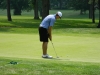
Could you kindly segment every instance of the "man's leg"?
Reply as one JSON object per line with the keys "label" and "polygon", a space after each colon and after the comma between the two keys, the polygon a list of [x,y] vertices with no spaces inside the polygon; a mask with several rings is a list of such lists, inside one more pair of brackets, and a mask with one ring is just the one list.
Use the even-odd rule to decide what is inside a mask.
{"label": "man's leg", "polygon": [[43,54],[44,55],[48,54],[47,53],[48,42],[43,42],[42,46]]}
{"label": "man's leg", "polygon": [[52,58],[54,57],[50,56],[47,54],[48,42],[43,42],[42,47],[43,53],[42,57],[45,58]]}

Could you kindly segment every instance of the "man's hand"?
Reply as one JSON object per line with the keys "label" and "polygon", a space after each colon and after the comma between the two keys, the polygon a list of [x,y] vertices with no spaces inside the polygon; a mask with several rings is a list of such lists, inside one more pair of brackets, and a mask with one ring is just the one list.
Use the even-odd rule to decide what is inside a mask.
{"label": "man's hand", "polygon": [[50,41],[52,41],[52,36],[50,34],[49,37]]}
{"label": "man's hand", "polygon": [[51,25],[48,29],[48,37],[52,42],[52,27]]}

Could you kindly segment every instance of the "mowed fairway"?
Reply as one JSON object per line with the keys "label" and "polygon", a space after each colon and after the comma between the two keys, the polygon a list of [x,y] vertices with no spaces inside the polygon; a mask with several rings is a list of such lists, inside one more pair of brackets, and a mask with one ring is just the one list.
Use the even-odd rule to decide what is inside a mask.
{"label": "mowed fairway", "polygon": [[[63,34],[59,33],[61,34],[55,34],[54,32],[53,37],[53,43],[60,60],[69,61],[74,61],[91,62],[100,62],[100,45],[99,47],[100,43],[100,35],[96,34],[69,34],[65,33]],[[38,59],[42,59],[41,56],[42,54],[41,45],[43,43],[39,42],[39,38],[38,33],[36,34],[21,34],[5,33],[0,33],[0,57],[10,57],[23,58]],[[52,46],[51,42],[49,42],[48,49],[48,53],[54,57],[55,59],[56,57],[56,56]]]}

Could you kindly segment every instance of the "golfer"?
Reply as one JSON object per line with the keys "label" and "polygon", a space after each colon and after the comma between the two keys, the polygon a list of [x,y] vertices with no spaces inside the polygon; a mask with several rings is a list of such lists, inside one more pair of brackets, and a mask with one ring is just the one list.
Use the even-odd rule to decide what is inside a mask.
{"label": "golfer", "polygon": [[62,17],[62,13],[59,11],[55,14],[46,16],[40,24],[39,28],[39,32],[40,42],[44,42],[42,44],[42,49],[43,53],[42,58],[53,58],[53,57],[48,55],[47,53],[48,43],[48,37],[52,42],[52,27],[54,24],[56,19],[58,19]]}

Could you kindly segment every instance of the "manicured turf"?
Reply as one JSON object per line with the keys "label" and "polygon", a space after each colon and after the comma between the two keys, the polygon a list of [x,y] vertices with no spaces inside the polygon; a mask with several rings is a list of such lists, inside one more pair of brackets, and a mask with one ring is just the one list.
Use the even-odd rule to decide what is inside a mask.
{"label": "manicured turf", "polygon": [[[48,75],[63,75],[99,75],[100,73],[100,59],[99,61],[100,53],[100,49],[99,45],[100,43],[100,39],[99,30],[97,29],[89,29],[89,28],[85,30],[85,29],[80,29],[74,28],[72,29],[68,29],[68,31],[66,29],[66,32],[62,33],[60,33],[64,31],[59,32],[54,30],[53,38],[53,42],[58,55],[61,58],[56,58],[53,48],[50,42],[49,41],[48,51],[49,49],[49,54],[54,56],[54,59],[45,59],[41,58],[42,51],[41,50],[41,44],[38,40],[38,34],[36,33],[26,34],[10,32],[0,32],[0,74],[3,75]],[[17,64],[12,64],[9,62],[17,62]],[[82,32],[78,33],[78,31],[80,31],[82,30]],[[30,30],[30,28],[26,30]],[[22,29],[23,31],[25,30],[23,29]],[[93,33],[94,31],[95,33],[95,34]],[[69,32],[70,30],[70,33],[67,32]],[[88,31],[87,33],[85,32]]]}
{"label": "manicured turf", "polygon": [[[55,48],[57,52],[57,53],[62,60],[75,61],[81,61],[86,62],[84,61],[91,62],[100,62],[99,58],[100,56],[100,46],[99,48],[100,40],[99,42],[100,38],[99,39],[100,35],[96,34],[69,34],[65,33],[61,34],[62,33],[58,34],[54,34],[53,37],[53,41]],[[0,48],[1,48],[0,52],[0,56],[8,57],[12,57],[25,58],[41,59],[42,50],[41,49],[41,44],[43,44],[39,42],[39,39],[38,34],[20,34],[0,33]],[[48,53],[54,56],[55,57],[56,57],[52,46],[50,42],[49,41],[48,51],[49,51]]]}

